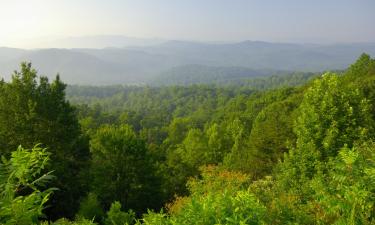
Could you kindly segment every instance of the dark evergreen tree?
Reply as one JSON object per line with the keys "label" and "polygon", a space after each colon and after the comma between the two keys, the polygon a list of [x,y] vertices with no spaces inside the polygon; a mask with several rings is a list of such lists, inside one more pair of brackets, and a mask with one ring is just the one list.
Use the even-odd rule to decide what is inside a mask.
{"label": "dark evergreen tree", "polygon": [[38,79],[36,70],[32,68],[30,63],[22,63],[20,72],[15,71],[10,82],[1,82],[0,87],[0,133],[1,155],[10,155],[9,149],[14,149],[21,144],[27,148],[30,148],[36,144],[41,143],[43,147],[47,147],[48,151],[52,153],[51,158],[51,170],[53,170],[55,175],[59,177],[52,185],[59,188],[50,201],[51,206],[47,212],[51,219],[63,216],[68,217],[72,217],[77,209],[80,197],[86,192],[85,182],[81,172],[86,165],[89,157],[88,144],[87,138],[82,135],[75,110],[65,98],[65,91],[66,85],[60,81],[59,75],[51,84],[45,76]]}

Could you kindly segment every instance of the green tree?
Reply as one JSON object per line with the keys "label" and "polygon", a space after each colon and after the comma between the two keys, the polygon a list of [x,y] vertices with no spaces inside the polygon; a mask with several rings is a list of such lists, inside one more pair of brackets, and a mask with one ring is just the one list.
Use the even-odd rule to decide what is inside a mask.
{"label": "green tree", "polygon": [[91,174],[93,179],[91,183],[91,189],[98,197],[104,208],[109,208],[110,204],[117,200],[123,205],[125,209],[133,209],[137,212],[145,211],[148,208],[157,208],[159,205],[160,195],[159,182],[156,177],[154,167],[151,162],[146,145],[144,140],[138,138],[130,126],[126,125],[114,126],[116,125],[104,125],[97,130],[90,143],[92,153]]}
{"label": "green tree", "polygon": [[359,89],[347,88],[342,83],[337,75],[327,73],[322,76],[322,79],[317,79],[309,90],[305,93],[304,98],[299,111],[300,116],[297,119],[295,129],[297,137],[297,147],[311,143],[320,153],[324,159],[331,156],[336,156],[339,150],[345,145],[352,147],[355,142],[372,137],[374,124],[370,112],[370,106],[369,102],[363,95]]}
{"label": "green tree", "polygon": [[224,166],[230,169],[249,172],[251,165],[249,164],[250,158],[250,154],[248,146],[246,129],[242,121],[238,119],[236,119],[229,123],[227,128],[227,132],[230,136],[233,144],[230,151],[224,159]]}
{"label": "green tree", "polygon": [[[292,149],[285,155],[284,160],[279,166],[276,175],[277,185],[276,192],[283,196],[275,201],[285,210],[278,210],[290,213],[288,217],[292,221],[305,224],[314,224],[318,217],[323,217],[328,224],[339,220],[322,216],[318,213],[328,214],[328,210],[338,211],[339,215],[344,216],[334,204],[339,204],[340,198],[331,197],[326,193],[340,193],[343,183],[337,183],[338,174],[328,178],[339,165],[337,163],[342,156],[351,153],[342,149],[350,149],[357,144],[365,142],[373,138],[373,123],[370,111],[370,105],[359,89],[355,89],[344,85],[339,77],[334,74],[326,74],[320,79],[316,80],[306,93],[298,111],[299,115],[296,120],[295,129],[297,140],[296,147]],[[359,192],[365,193],[367,189],[362,186],[357,186]],[[354,181],[349,179],[346,183],[356,185]],[[331,198],[333,205],[329,206],[323,205],[328,203]],[[330,191],[323,193],[326,185]],[[360,194],[354,198],[361,199]],[[280,217],[285,219],[286,213]],[[348,206],[352,203],[356,204],[354,199]],[[348,194],[345,198],[351,198]],[[327,207],[325,211],[322,207]]]}
{"label": "green tree", "polygon": [[248,163],[251,167],[250,173],[256,178],[260,178],[268,174],[271,174],[273,168],[279,160],[281,160],[284,153],[287,152],[291,144],[294,143],[296,138],[293,132],[293,126],[294,112],[300,103],[300,97],[297,95],[287,99],[287,100],[275,102],[266,107],[259,113],[254,122],[249,139],[249,149],[251,157]]}
{"label": "green tree", "polygon": [[87,140],[81,133],[75,110],[65,99],[65,91],[66,85],[60,81],[59,76],[51,83],[43,76],[38,79],[36,70],[32,68],[30,63],[22,63],[20,72],[15,71],[10,82],[1,82],[0,87],[0,143],[2,147],[1,154],[8,156],[10,155],[9,149],[14,149],[21,144],[29,149],[37,143],[43,143],[43,147],[48,147],[52,154],[50,168],[59,179],[54,181],[53,186],[59,188],[49,203],[53,206],[48,209],[47,213],[53,220],[60,216],[72,217],[78,207],[80,196],[84,195],[86,189],[83,185],[85,180],[81,176],[81,172],[87,163],[89,153]]}
{"label": "green tree", "polygon": [[357,60],[356,62],[349,67],[348,71],[346,71],[345,78],[347,80],[351,80],[362,79],[370,74],[368,73],[371,72],[371,67],[375,66],[373,61],[369,55],[365,53],[363,53]]}
{"label": "green tree", "polygon": [[220,124],[214,123],[207,128],[205,132],[207,139],[208,145],[207,154],[209,159],[209,163],[212,164],[218,164],[222,162],[226,154],[229,152],[232,145],[232,141],[230,136],[226,131],[224,126]]}

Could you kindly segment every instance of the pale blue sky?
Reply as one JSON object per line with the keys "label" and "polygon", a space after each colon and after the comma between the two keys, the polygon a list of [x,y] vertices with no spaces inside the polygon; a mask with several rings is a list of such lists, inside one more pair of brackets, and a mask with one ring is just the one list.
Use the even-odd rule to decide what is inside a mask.
{"label": "pale blue sky", "polygon": [[375,42],[375,0],[0,0],[0,45],[13,44],[26,38],[79,36],[94,35],[122,35],[135,37],[193,40],[206,41],[226,41],[257,40],[277,42],[312,42],[316,43],[349,42]]}

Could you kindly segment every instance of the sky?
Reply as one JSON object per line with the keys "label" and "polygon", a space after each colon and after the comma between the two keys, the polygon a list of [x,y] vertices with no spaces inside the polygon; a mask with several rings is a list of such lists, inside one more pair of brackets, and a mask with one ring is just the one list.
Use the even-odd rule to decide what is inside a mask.
{"label": "sky", "polygon": [[275,42],[321,43],[366,42],[375,42],[375,0],[0,0],[0,46],[23,47],[32,47],[32,40],[101,35],[122,35],[130,37],[170,39],[204,41],[222,41],[231,42],[247,40],[255,40]]}

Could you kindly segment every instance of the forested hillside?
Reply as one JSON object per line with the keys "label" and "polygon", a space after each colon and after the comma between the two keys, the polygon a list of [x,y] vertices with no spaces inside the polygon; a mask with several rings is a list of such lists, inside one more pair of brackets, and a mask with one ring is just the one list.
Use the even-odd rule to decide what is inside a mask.
{"label": "forested hillside", "polygon": [[375,224],[375,61],[369,55],[363,54],[344,72],[327,72],[323,74],[302,73],[254,79],[242,78],[233,82],[195,85],[150,87],[144,86],[66,86],[58,76],[52,81],[38,74],[31,64],[23,63],[19,71],[14,73],[10,82],[0,81],[0,150],[2,158],[0,165],[0,224],[103,224],[108,225],[131,224],[144,225],[289,224],[345,224],[366,225]]}

